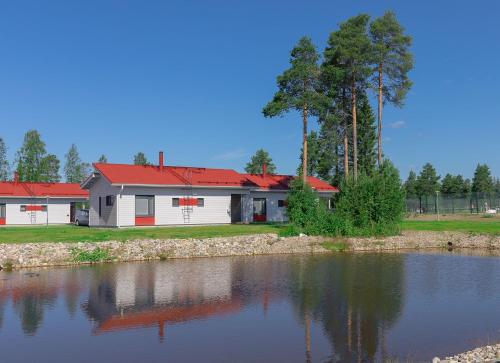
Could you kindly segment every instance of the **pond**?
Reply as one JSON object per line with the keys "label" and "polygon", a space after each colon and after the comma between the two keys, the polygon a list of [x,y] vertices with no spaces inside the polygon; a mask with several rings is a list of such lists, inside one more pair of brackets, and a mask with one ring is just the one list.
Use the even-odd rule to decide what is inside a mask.
{"label": "pond", "polygon": [[435,252],[431,253],[359,254],[267,256],[178,260],[150,263],[126,263],[67,268],[35,269],[0,273],[0,362],[324,362],[420,361],[456,353],[500,339],[500,257]]}

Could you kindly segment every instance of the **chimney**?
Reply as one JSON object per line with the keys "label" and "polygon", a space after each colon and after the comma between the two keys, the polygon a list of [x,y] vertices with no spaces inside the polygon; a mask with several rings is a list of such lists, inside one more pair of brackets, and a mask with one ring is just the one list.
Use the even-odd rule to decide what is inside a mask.
{"label": "chimney", "polygon": [[17,171],[15,171],[14,174],[14,180],[13,180],[15,184],[16,182],[16,185],[19,181],[19,176]]}
{"label": "chimney", "polygon": [[160,172],[163,172],[164,166],[164,158],[163,151],[160,151],[159,154],[159,168]]}
{"label": "chimney", "polygon": [[263,164],[262,165],[262,177],[265,178],[267,174],[267,167],[265,163]]}

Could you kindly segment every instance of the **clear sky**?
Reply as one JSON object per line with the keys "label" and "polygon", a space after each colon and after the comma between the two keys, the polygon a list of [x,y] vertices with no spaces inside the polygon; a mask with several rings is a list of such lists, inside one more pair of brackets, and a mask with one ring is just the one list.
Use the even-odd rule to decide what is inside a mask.
{"label": "clear sky", "polygon": [[0,20],[0,136],[5,139],[12,160],[27,129],[35,128],[40,131],[50,153],[55,153],[62,160],[71,143],[76,143],[83,159],[94,162],[103,152],[110,162],[130,163],[135,152],[144,151],[151,161],[156,161],[158,150],[165,150],[166,164],[233,168],[241,171],[253,152],[262,147],[269,151],[281,173],[294,173],[300,153],[301,123],[299,115],[293,113],[279,119],[265,119],[260,111],[276,90],[275,78],[288,66],[289,51],[301,36],[310,35],[321,53],[328,36],[346,18],[364,12],[376,17],[391,8],[414,40],[415,68],[411,75],[414,84],[403,109],[385,108],[384,153],[399,167],[405,179],[410,169],[419,170],[425,162],[432,162],[443,176],[447,171],[471,177],[477,162],[488,163],[494,175],[500,176],[500,2],[496,0],[482,1],[375,1],[337,0],[167,1],[88,0],[82,1],[13,1],[1,0]]}

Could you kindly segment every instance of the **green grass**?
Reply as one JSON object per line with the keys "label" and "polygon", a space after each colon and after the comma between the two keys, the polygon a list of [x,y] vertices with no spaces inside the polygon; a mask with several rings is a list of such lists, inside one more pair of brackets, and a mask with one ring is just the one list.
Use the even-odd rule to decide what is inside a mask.
{"label": "green grass", "polygon": [[72,255],[75,262],[85,262],[96,263],[110,260],[111,258],[107,249],[103,249],[98,247],[91,251],[87,251],[76,248],[71,250]]}
{"label": "green grass", "polygon": [[469,233],[484,234],[500,235],[500,219],[487,219],[463,220],[430,221],[422,220],[405,220],[403,223],[403,229],[406,230],[429,231],[456,231]]}
{"label": "green grass", "polygon": [[209,226],[175,227],[126,228],[121,229],[101,228],[92,228],[72,226],[6,227],[0,228],[0,243],[54,242],[95,242],[111,240],[124,241],[139,239],[159,239],[176,238],[180,239],[195,238],[221,237],[263,233],[278,233],[282,226],[270,224],[252,224],[248,225],[231,225]]}
{"label": "green grass", "polygon": [[324,248],[333,252],[343,252],[348,248],[348,244],[344,241],[326,241],[321,244],[321,246]]}

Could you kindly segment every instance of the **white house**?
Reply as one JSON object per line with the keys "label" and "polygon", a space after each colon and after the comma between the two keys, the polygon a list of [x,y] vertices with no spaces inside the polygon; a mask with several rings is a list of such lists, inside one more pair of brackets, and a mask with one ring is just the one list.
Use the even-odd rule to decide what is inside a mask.
{"label": "white house", "polygon": [[[94,163],[95,172],[82,183],[82,188],[89,191],[90,214],[89,219],[90,226],[122,227],[129,226],[203,224],[219,224],[259,222],[286,222],[286,203],[289,181],[294,177],[285,175],[251,174],[239,174],[235,170],[189,167],[163,166],[163,153],[160,152],[159,165],[139,165]],[[320,197],[329,198],[338,190],[327,183],[310,176],[307,181],[316,190]]]}
{"label": "white house", "polygon": [[29,225],[52,224],[67,224],[72,222],[77,205],[84,203],[88,200],[88,191],[82,190],[79,184],[69,183],[41,183],[19,182],[16,177],[14,181],[8,182],[0,182],[0,225]]}

